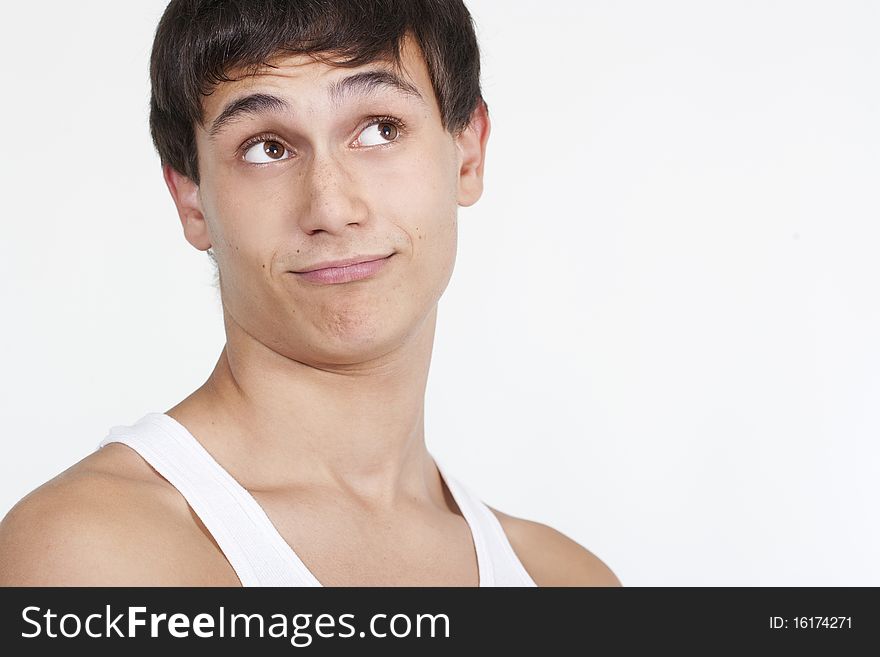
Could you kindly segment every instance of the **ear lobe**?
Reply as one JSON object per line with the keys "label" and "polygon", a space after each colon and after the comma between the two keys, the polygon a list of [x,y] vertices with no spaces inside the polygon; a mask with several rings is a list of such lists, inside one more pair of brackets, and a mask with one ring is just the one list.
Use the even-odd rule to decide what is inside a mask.
{"label": "ear lobe", "polygon": [[461,155],[458,189],[458,205],[465,207],[473,204],[482,196],[483,186],[483,172],[487,141],[490,133],[491,127],[486,103],[482,100],[472,114],[469,125],[456,139]]}
{"label": "ear lobe", "polygon": [[175,204],[187,241],[196,248],[203,251],[211,247],[212,243],[201,206],[201,202],[198,194],[199,186],[186,176],[180,173],[168,164],[162,166],[164,179]]}

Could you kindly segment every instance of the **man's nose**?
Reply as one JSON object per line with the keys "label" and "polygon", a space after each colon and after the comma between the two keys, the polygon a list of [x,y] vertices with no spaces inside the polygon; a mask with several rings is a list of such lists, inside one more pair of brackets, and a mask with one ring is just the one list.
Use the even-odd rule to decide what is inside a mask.
{"label": "man's nose", "polygon": [[350,224],[361,224],[367,219],[367,206],[361,194],[363,181],[358,178],[344,161],[344,156],[325,152],[314,152],[312,157],[305,170],[302,191],[306,199],[305,207],[300,219],[301,227],[308,235],[320,230],[337,234]]}

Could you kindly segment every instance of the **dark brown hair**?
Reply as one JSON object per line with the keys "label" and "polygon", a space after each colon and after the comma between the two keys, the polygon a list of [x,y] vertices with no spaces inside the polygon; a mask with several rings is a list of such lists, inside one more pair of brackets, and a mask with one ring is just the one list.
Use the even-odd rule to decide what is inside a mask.
{"label": "dark brown hair", "polygon": [[445,129],[455,135],[465,128],[481,100],[479,51],[472,19],[462,0],[171,0],[156,30],[151,57],[150,132],[161,161],[199,184],[199,175],[195,141],[195,126],[204,124],[202,98],[221,82],[236,79],[228,76],[234,71],[253,72],[266,65],[268,60],[280,54],[305,54],[331,65],[353,67],[385,58],[399,67],[402,38],[411,34],[424,55]]}

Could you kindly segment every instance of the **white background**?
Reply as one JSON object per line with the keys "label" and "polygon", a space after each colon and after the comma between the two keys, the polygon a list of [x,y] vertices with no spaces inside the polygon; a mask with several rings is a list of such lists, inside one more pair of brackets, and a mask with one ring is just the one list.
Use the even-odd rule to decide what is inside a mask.
{"label": "white background", "polygon": [[[428,447],[493,507],[554,526],[599,555],[627,585],[880,585],[880,343],[880,74],[880,3],[851,1],[667,2],[469,1],[483,49],[484,91],[493,120],[482,200],[461,212],[457,269],[443,298],[426,403]],[[0,463],[0,516],[25,494],[92,451],[109,428],[173,406],[206,380],[225,340],[208,257],[186,244],[147,132],[151,38],[166,1],[102,2],[19,3],[5,10],[0,33],[0,180],[0,309],[2,456]]]}

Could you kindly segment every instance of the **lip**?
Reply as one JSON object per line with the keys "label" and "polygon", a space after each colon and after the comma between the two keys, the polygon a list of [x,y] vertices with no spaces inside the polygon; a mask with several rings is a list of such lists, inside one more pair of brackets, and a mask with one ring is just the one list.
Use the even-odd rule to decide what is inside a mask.
{"label": "lip", "polygon": [[394,254],[369,255],[355,256],[344,260],[326,261],[312,266],[304,270],[299,270],[293,273],[306,273],[322,269],[333,268],[341,268],[351,265],[384,259]]}
{"label": "lip", "polygon": [[370,277],[380,271],[394,254],[386,256],[361,256],[345,260],[318,264],[308,270],[293,272],[299,277],[310,282],[322,284],[334,284],[345,283]]}

